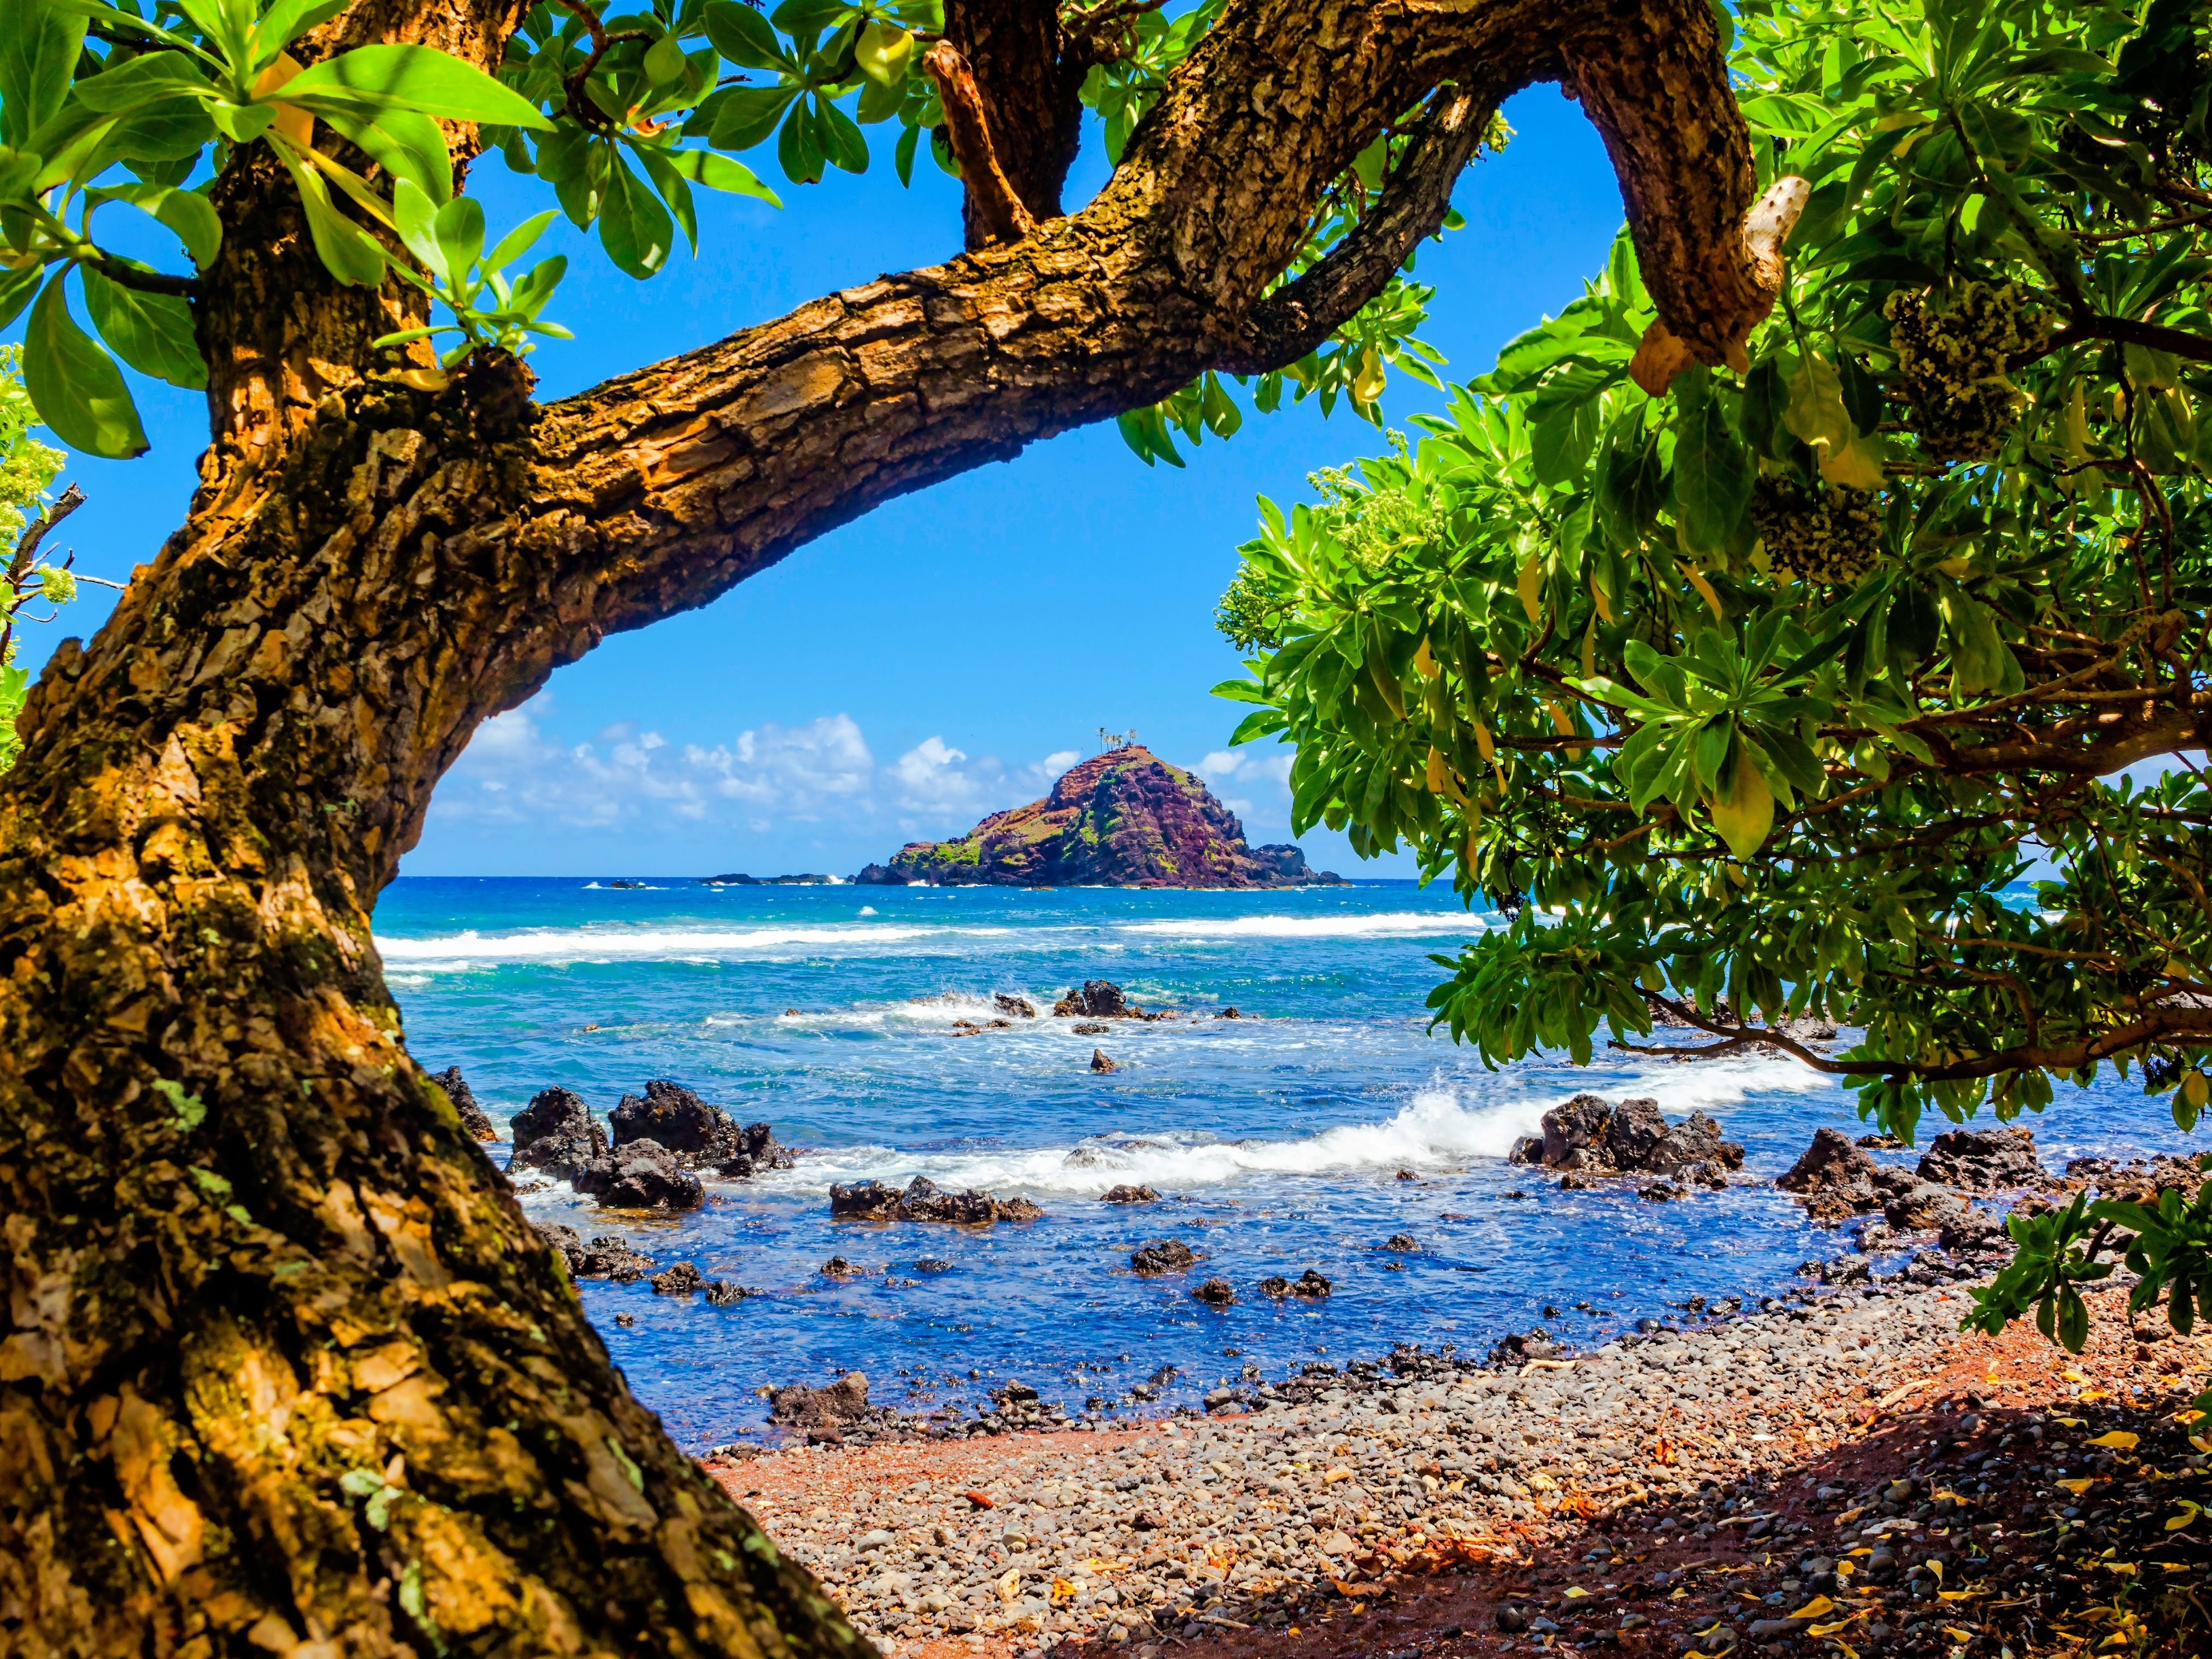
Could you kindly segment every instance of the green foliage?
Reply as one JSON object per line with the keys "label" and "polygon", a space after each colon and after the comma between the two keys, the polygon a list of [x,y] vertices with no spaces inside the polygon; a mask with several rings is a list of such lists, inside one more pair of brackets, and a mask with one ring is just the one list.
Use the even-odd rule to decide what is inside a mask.
{"label": "green foliage", "polygon": [[[1883,8],[1863,0],[1741,0],[1732,52],[1761,183],[1794,173],[1810,185],[1779,305],[1750,337],[1747,373],[1692,367],[1652,398],[1627,374],[1654,313],[1625,235],[1581,296],[1510,343],[1443,416],[1286,513],[1268,504],[1222,616],[1252,672],[1220,691],[1254,706],[1236,736],[1293,743],[1294,828],[1340,828],[1364,854],[1410,845],[1426,875],[1489,896],[1508,919],[1460,955],[1431,1001],[1437,1019],[1495,1063],[1546,1046],[1587,1060],[1600,1025],[1627,1047],[1652,1030],[1654,1007],[1830,1015],[1865,1033],[1842,1057],[1805,1056],[1856,1090],[1861,1114],[1910,1140],[1923,1114],[2017,1115],[2111,1064],[2172,1100],[2185,1133],[2212,1095],[2212,792],[2199,771],[2212,597],[2211,35],[2202,7],[2080,0],[1935,0]],[[2078,1283],[2123,1231],[2175,1298],[2201,1285],[2198,1209],[2129,1216],[2094,1206],[2019,1228],[2020,1261],[1985,1305],[1997,1324],[2032,1307],[2062,1340],[2079,1327]],[[2006,890],[2040,866],[2032,903]],[[2166,774],[2147,786],[2122,773],[2147,762]]]}
{"label": "green foliage", "polygon": [[41,559],[31,527],[48,507],[50,489],[66,459],[63,453],[37,441],[31,434],[39,418],[19,370],[21,348],[0,345],[0,554],[8,559],[0,571],[0,773],[10,768],[20,746],[15,724],[28,690],[28,672],[15,664],[15,626],[34,599],[58,608],[76,598],[78,579],[68,557],[58,566]]}

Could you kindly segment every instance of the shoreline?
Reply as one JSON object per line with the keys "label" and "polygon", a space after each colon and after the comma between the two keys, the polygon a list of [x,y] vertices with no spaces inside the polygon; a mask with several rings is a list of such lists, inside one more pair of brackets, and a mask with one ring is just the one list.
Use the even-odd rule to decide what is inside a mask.
{"label": "shoreline", "polygon": [[[1070,1641],[1125,1646],[1139,1659],[1195,1643],[1306,1644],[1379,1606],[1467,1578],[1526,1571],[1567,1535],[1624,1528],[1646,1553],[1778,1555],[1836,1547],[1833,1516],[1850,1494],[1807,1481],[1762,1505],[1708,1514],[1698,1494],[1761,1482],[1877,1440],[1936,1400],[1975,1408],[1955,1421],[2081,1396],[2083,1364],[2017,1328],[1996,1340],[1959,1334],[1964,1286],[1893,1288],[1893,1282],[1814,1293],[1780,1308],[1497,1370],[1425,1354],[1360,1389],[1344,1383],[1256,1415],[1171,1416],[1104,1429],[793,1447],[707,1467],[789,1553],[809,1566],[891,1658],[1042,1653]],[[1893,1531],[1917,1544],[1956,1536],[1978,1551],[2008,1528],[1982,1514],[1986,1494],[1948,1488],[1950,1503],[1899,1505]],[[1521,1607],[1517,1629],[1459,1621],[1455,1639],[1470,1651],[1557,1639],[1594,1589],[1549,1613]],[[1637,1649],[1680,1624],[1658,1612],[1621,1613],[1608,1639]],[[2201,1387],[2208,1339],[2169,1349]],[[2157,1386],[2166,1374],[2131,1375],[2124,1365],[2104,1395]],[[1729,1645],[1782,1633],[1749,1630],[1782,1613],[1762,1610]],[[2108,1291],[2095,1297],[2101,1330],[2122,1305]]]}

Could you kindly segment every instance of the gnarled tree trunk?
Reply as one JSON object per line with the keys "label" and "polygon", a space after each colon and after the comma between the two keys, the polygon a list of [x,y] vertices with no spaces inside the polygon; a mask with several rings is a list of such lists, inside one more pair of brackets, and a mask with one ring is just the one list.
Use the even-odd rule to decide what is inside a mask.
{"label": "gnarled tree trunk", "polygon": [[[0,794],[0,1654],[839,1653],[864,1647],[823,1594],[671,1443],[625,1386],[507,1187],[409,1056],[370,937],[370,908],[419,832],[433,787],[484,718],[517,704],[603,636],[707,601],[831,526],[1044,435],[1155,400],[1209,367],[1290,362],[1374,293],[1439,217],[1496,100],[1534,79],[1570,73],[1624,169],[1649,282],[1674,332],[1711,360],[1757,293],[1737,233],[1752,175],[1704,0],[1238,0],[1179,75],[1098,200],[1016,242],[855,289],[541,410],[511,360],[481,361],[435,395],[380,373],[368,341],[410,319],[400,294],[334,289],[314,259],[282,175],[243,158],[217,191],[229,236],[200,307],[214,435],[191,514],[89,647],[58,651],[22,716],[23,754]],[[1377,130],[1426,104],[1423,136],[1370,222],[1322,267],[1270,295],[1320,192]],[[321,43],[422,39],[489,64],[520,8],[364,0]],[[979,73],[1050,72],[1033,9],[1002,4],[969,38]],[[999,87],[996,106],[1062,118],[1067,89]],[[1054,209],[1065,154],[1009,173]]]}

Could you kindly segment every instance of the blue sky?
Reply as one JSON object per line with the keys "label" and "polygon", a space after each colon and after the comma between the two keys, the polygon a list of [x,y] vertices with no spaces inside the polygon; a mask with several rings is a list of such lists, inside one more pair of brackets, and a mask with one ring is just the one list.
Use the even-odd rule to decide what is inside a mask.
{"label": "blue sky", "polygon": [[[406,875],[851,872],[914,838],[957,833],[986,811],[1036,797],[1059,770],[1096,747],[1097,728],[1133,729],[1163,757],[1202,770],[1259,842],[1288,838],[1287,750],[1224,750],[1241,710],[1207,694],[1238,666],[1210,618],[1255,522],[1255,497],[1300,498],[1308,472],[1379,448],[1379,434],[1344,411],[1328,422],[1311,407],[1249,420],[1233,440],[1187,453],[1188,469],[1145,468],[1109,425],[1072,433],[896,503],[825,537],[706,608],[607,641],[526,706],[486,726],[440,788]],[[824,291],[948,257],[959,245],[957,185],[924,164],[902,190],[883,147],[871,173],[799,190],[775,179],[787,206],[702,198],[701,252],[641,284],[615,270],[563,222],[544,245],[570,253],[571,270],[549,313],[579,337],[545,344],[532,361],[547,398],[768,319]],[[1621,217],[1618,191],[1595,134],[1554,88],[1538,87],[1507,106],[1516,139],[1468,173],[1456,196],[1468,228],[1422,250],[1418,274],[1439,289],[1427,337],[1464,379],[1487,369],[1499,344],[1572,296],[1599,264]],[[198,396],[136,381],[154,453],[135,463],[74,462],[90,501],[68,526],[82,570],[118,578],[153,554],[185,513],[206,426]],[[551,204],[535,180],[514,178],[495,157],[480,164],[473,185],[496,226]],[[1339,836],[1316,830],[1302,839],[1315,862],[1351,874],[1410,875],[1405,858],[1360,865]],[[96,629],[110,600],[90,587],[61,627],[31,631],[22,659],[36,667],[62,634]],[[1382,403],[1392,423],[1441,400],[1395,376]],[[1103,177],[1095,126],[1069,199],[1077,202]]]}

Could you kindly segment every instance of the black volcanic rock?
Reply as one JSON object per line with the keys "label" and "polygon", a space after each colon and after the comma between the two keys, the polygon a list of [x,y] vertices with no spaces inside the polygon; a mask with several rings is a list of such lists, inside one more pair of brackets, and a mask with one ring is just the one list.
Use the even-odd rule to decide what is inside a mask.
{"label": "black volcanic rock", "polygon": [[459,1067],[454,1065],[432,1079],[446,1094],[467,1132],[480,1142],[496,1141],[499,1138],[496,1128],[475,1097]]}
{"label": "black volcanic rock", "polygon": [[966,835],[949,842],[909,843],[886,866],[872,866],[855,879],[872,884],[921,882],[940,884],[1160,886],[1196,888],[1267,888],[1341,884],[1337,875],[1310,871],[1300,849],[1287,844],[1254,848],[1246,842],[1241,824],[1195,775],[1161,761],[1141,746],[1130,744],[1093,757],[1061,776],[1044,799],[989,816]]}
{"label": "black volcanic rock", "polygon": [[538,1168],[556,1180],[570,1180],[575,1170],[606,1154],[609,1148],[605,1133],[591,1116],[585,1101],[570,1091],[556,1087],[541,1091],[511,1122],[514,1146],[510,1169]]}

